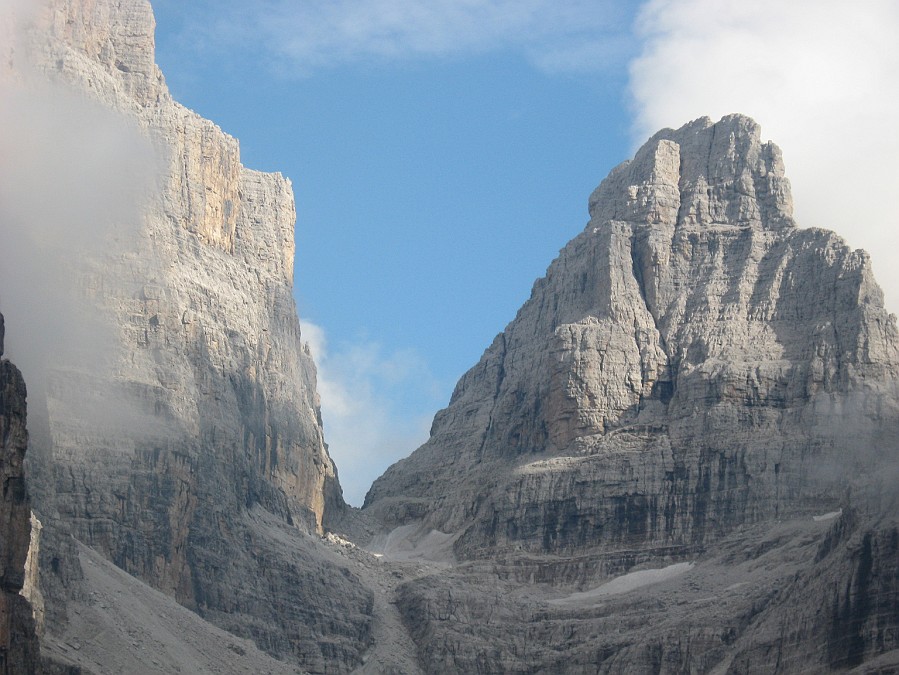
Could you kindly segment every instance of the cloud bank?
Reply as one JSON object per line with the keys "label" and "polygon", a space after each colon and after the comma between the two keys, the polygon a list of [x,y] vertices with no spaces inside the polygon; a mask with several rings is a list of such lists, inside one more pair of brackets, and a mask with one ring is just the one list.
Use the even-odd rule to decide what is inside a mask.
{"label": "cloud bank", "polygon": [[360,507],[371,484],[390,465],[409,454],[428,439],[431,420],[439,405],[446,403],[440,398],[443,393],[422,357],[412,350],[387,352],[378,344],[367,340],[339,341],[333,349],[329,344],[324,329],[312,322],[301,320],[302,335],[308,343],[318,370],[318,391],[320,396],[325,436],[331,456],[338,468],[345,501]]}
{"label": "cloud bank", "polygon": [[899,248],[899,219],[891,205],[899,190],[897,111],[899,99],[899,4],[890,0],[823,0],[788,2],[766,0],[750,3],[727,0],[650,0],[641,10],[636,31],[643,43],[640,55],[630,64],[631,90],[635,107],[635,144],[662,127],[677,127],[704,114],[715,119],[732,112],[747,113],[762,125],[763,135],[781,146],[793,189],[797,222],[804,227],[823,227],[840,233],[852,247],[866,249],[872,256],[875,274],[883,287],[888,308],[899,312],[899,268],[893,260]]}

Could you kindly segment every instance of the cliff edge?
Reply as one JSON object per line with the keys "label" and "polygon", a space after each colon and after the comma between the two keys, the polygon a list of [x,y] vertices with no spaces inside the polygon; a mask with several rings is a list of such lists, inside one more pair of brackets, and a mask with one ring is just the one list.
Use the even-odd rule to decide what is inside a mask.
{"label": "cliff edge", "polygon": [[[85,122],[97,117],[152,150],[141,169],[150,175],[144,190],[117,212],[119,218],[97,242],[75,235],[61,266],[70,280],[64,305],[73,322],[63,327],[46,356],[46,371],[27,375],[33,396],[30,481],[37,513],[46,526],[40,568],[47,609],[48,641],[70,624],[65,602],[83,600],[79,555],[71,537],[211,622],[257,644],[268,653],[314,672],[335,664],[353,668],[370,641],[370,594],[350,572],[282,539],[317,540],[328,518],[345,509],[335,468],[323,439],[313,360],[303,345],[293,295],[295,209],[289,179],[242,166],[237,140],[173,100],[154,60],[154,18],[147,0],[56,0],[40,4],[1,67],[12,92],[40,91],[47,101],[58,93]],[[20,330],[14,346],[24,353],[32,336]],[[259,528],[257,520],[271,516],[277,527]],[[60,232],[75,226],[59,211]],[[79,202],[107,198],[99,194],[74,196]],[[86,148],[85,171],[91,171],[90,152],[107,150]],[[96,139],[85,125],[80,142]],[[79,332],[99,336],[92,345]]]}

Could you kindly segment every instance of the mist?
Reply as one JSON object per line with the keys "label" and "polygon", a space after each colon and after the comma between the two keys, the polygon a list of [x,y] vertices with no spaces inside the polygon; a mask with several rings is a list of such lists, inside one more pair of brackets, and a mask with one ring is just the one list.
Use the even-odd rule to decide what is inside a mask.
{"label": "mist", "polygon": [[433,416],[429,409],[439,409],[443,390],[420,355],[413,351],[385,351],[378,343],[362,338],[350,341],[341,339],[331,345],[324,329],[309,320],[301,319],[302,332],[316,363],[324,431],[330,454],[338,467],[344,498],[351,505],[361,507],[372,482],[392,464],[408,455],[427,440]]}
{"label": "mist", "polygon": [[157,163],[151,141],[123,117],[42,74],[29,58],[27,32],[34,15],[35,3],[3,1],[0,5],[0,25],[8,43],[12,69],[0,71],[0,310],[6,318],[6,355],[21,368],[31,393],[44,387],[48,367],[76,367],[95,371],[105,368],[115,350],[116,328],[94,307],[103,290],[102,259],[134,247],[142,224],[141,211],[153,182]]}

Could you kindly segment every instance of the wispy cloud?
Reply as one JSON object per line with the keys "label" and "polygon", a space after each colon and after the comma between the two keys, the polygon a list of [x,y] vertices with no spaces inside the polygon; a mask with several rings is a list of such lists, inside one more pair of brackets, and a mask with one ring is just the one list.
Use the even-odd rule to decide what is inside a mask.
{"label": "wispy cloud", "polygon": [[551,70],[601,70],[625,63],[629,42],[620,38],[629,30],[631,4],[606,0],[573,0],[562,4],[548,0],[334,0],[330,2],[296,2],[292,0],[270,0],[264,3],[196,3],[188,18],[194,41],[215,52],[242,47],[261,53],[281,71],[304,76],[321,69],[346,64],[405,61],[414,59],[455,57],[508,50],[522,53],[539,67]]}
{"label": "wispy cloud", "polygon": [[641,55],[631,63],[631,86],[636,112],[635,142],[639,143],[660,127],[674,127],[706,114],[714,119],[734,111],[751,115],[763,126],[763,134],[781,146],[792,185],[799,224],[836,230],[853,246],[864,248],[872,254],[876,274],[884,288],[888,306],[899,311],[899,268],[893,260],[899,248],[899,229],[894,211],[888,206],[899,191],[897,111],[899,106],[899,5],[891,0],[822,0],[791,2],[764,0],[752,3],[732,0],[652,0],[642,9],[637,27],[643,43]]}
{"label": "wispy cloud", "polygon": [[438,407],[447,402],[441,397],[449,392],[443,391],[420,355],[410,350],[388,352],[378,344],[369,340],[340,341],[332,348],[322,327],[308,321],[302,321],[303,337],[308,342],[318,369],[318,391],[320,396],[325,433],[331,455],[339,469],[345,500],[360,507],[370,484],[391,464],[409,454],[427,439],[432,418]]}

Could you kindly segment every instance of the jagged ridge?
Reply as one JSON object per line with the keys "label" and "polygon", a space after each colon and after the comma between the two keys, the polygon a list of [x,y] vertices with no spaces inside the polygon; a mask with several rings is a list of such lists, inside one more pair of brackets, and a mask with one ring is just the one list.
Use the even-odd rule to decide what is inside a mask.
{"label": "jagged ridge", "polygon": [[[777,146],[761,142],[758,124],[736,114],[714,124],[706,118],[656,135],[630,161],[616,167],[590,198],[588,227],[561,251],[516,317],[458,383],[449,406],[435,417],[430,440],[375,481],[364,508],[390,527],[444,532],[465,567],[403,584],[397,597],[424,662],[460,672],[578,672],[791,671],[895,663],[896,534],[895,469],[899,439],[899,337],[863,251],[852,251],[834,233],[795,226],[788,183]],[[564,595],[567,588],[590,589],[631,569],[656,568],[682,561],[699,561],[690,573],[663,586],[615,597]],[[845,509],[830,532],[811,515]]]}

